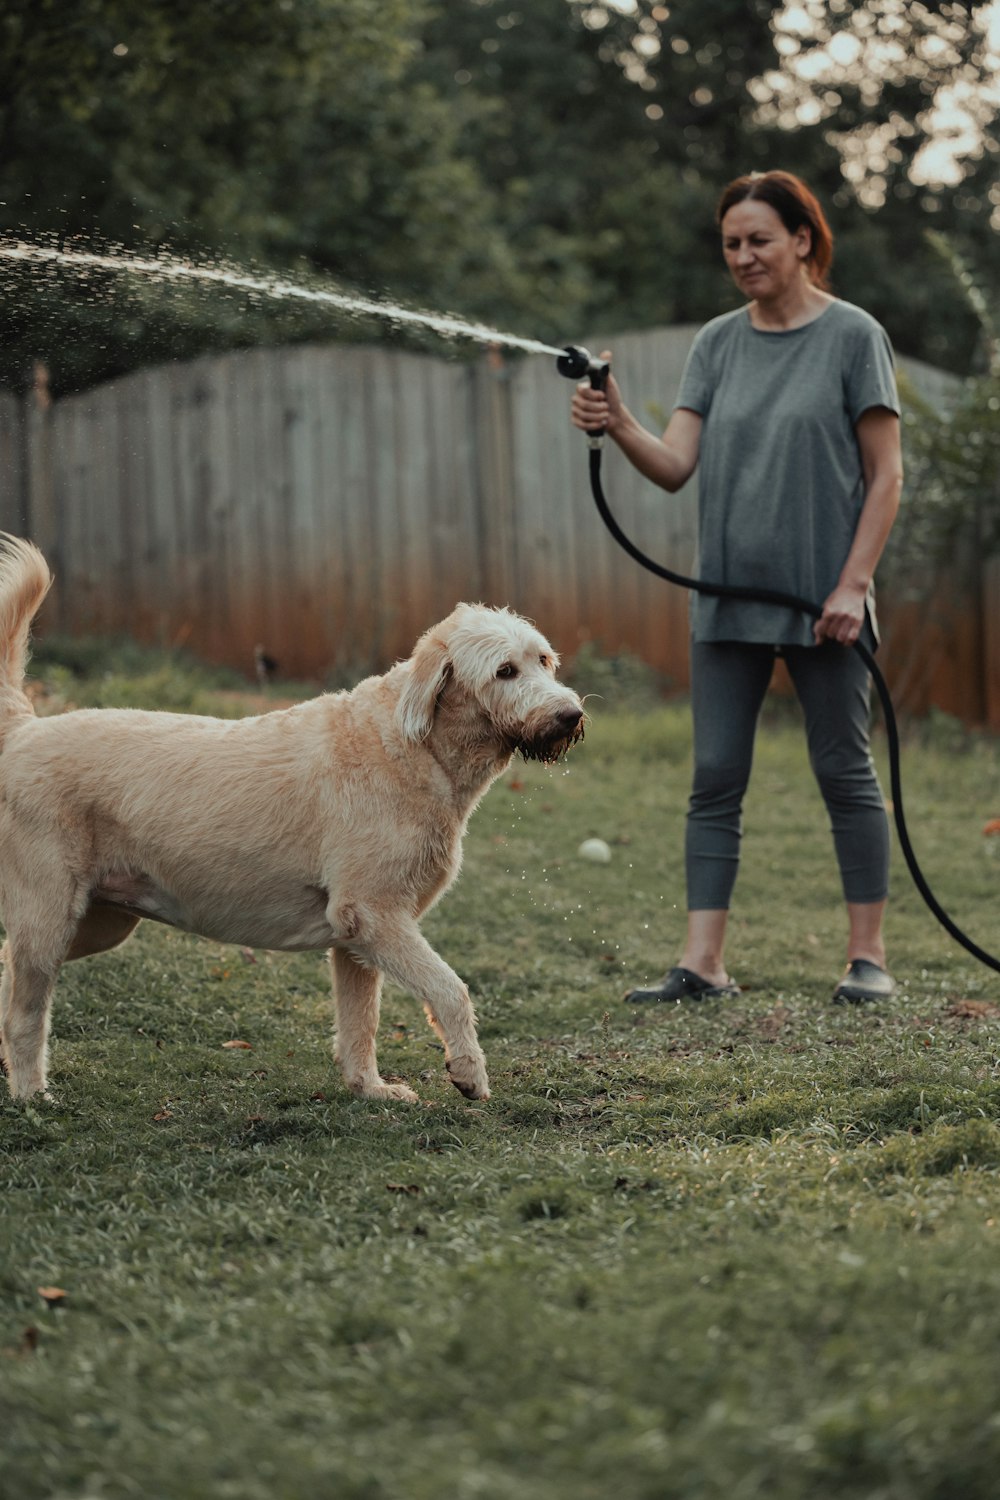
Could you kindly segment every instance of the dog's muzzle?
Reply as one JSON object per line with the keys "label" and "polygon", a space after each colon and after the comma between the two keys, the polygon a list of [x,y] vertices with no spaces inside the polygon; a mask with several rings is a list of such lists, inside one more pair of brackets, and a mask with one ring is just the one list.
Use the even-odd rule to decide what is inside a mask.
{"label": "dog's muzzle", "polygon": [[584,738],[584,713],[582,708],[570,705],[559,710],[549,721],[544,734],[518,739],[512,747],[526,760],[532,760],[551,765],[558,763],[573,746]]}

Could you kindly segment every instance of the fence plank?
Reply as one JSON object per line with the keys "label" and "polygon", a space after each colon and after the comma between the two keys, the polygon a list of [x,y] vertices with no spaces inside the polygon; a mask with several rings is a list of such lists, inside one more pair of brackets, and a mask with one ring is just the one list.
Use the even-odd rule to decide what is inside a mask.
{"label": "fence plank", "polygon": [[30,519],[27,513],[26,494],[26,476],[24,470],[24,403],[11,393],[0,391],[0,529],[21,536],[30,530]]}

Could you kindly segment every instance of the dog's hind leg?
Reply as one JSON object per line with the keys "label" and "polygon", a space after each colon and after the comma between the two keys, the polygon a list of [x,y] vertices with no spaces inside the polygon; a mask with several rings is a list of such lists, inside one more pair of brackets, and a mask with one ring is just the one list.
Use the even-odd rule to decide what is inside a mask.
{"label": "dog's hind leg", "polygon": [[380,927],[371,945],[371,957],[388,976],[414,994],[423,1004],[429,1023],[444,1043],[446,1066],[451,1082],[468,1098],[485,1099],[489,1097],[489,1086],[484,1057],[477,1038],[475,1015],[466,985],[430,946],[414,921],[404,918]]}
{"label": "dog's hind leg", "polygon": [[379,1017],[382,976],[378,970],[367,966],[347,952],[334,949],[331,954],[336,1025],[336,1043],[335,1054],[349,1090],[365,1098],[398,1100],[415,1103],[417,1095],[405,1085],[385,1082],[379,1075],[376,1052],[376,1037]]}

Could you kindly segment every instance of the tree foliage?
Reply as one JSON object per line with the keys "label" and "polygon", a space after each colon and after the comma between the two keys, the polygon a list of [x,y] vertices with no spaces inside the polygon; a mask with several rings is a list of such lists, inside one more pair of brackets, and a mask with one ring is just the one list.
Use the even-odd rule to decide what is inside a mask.
{"label": "tree foliage", "polygon": [[[604,0],[145,0],[6,0],[0,12],[0,234],[83,246],[111,242],[137,252],[216,256],[293,275],[323,275],[360,290],[457,312],[559,343],[597,331],[705,319],[734,301],[721,267],[712,212],[722,185],[739,172],[781,165],[804,174],[827,204],[837,237],[836,291],[882,318],[901,351],[964,371],[976,361],[979,322],[922,231],[942,226],[989,276],[997,263],[994,74],[979,5],[803,0],[788,6],[765,0]],[[0,379],[21,386],[40,357],[62,390],[154,360],[243,343],[339,333],[298,307],[170,291],[112,274],[82,282],[59,273],[25,275],[0,258],[6,297]],[[931,183],[926,170],[934,111],[947,96],[977,101],[976,134],[949,182]],[[376,322],[359,332],[386,337]]]}

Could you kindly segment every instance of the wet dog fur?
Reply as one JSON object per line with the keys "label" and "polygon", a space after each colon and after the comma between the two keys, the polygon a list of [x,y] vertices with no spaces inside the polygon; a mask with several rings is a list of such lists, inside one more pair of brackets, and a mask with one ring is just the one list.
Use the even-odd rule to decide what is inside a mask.
{"label": "wet dog fur", "polygon": [[137,710],[94,709],[38,718],[23,688],[30,625],[52,582],[45,558],[31,543],[0,533],[0,916],[6,930],[0,998],[0,1041],[11,1094],[21,1099],[45,1091],[48,1030],[53,989],[62,963],[111,950],[146,917],[224,943],[279,950],[330,950],[338,1061],[348,1088],[364,1098],[415,1100],[410,1087],[381,1078],[375,1053],[383,975],[415,994],[442,1042],[450,1081],[469,1099],[489,1097],[487,1072],[467,987],[421,935],[419,919],[456,878],[469,814],[515,753],[554,762],[582,735],[584,714],[578,696],[556,681],[557,655],[533,626],[509,610],[464,604],[422,636],[409,659],[347,691],[239,721]]}

